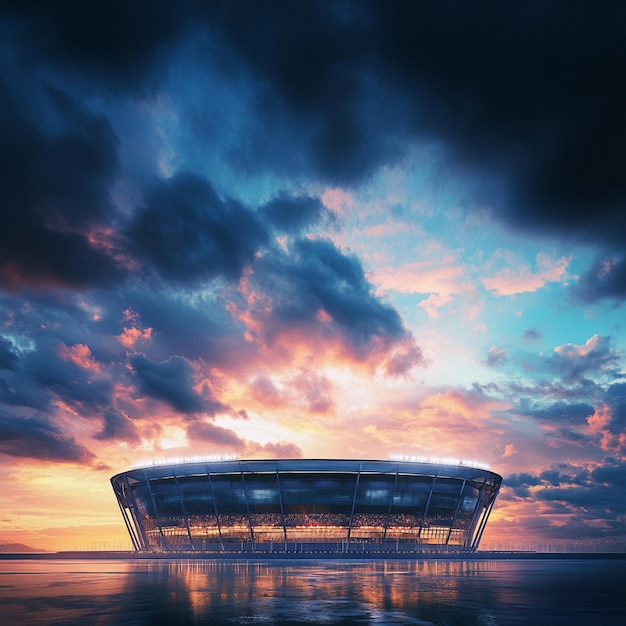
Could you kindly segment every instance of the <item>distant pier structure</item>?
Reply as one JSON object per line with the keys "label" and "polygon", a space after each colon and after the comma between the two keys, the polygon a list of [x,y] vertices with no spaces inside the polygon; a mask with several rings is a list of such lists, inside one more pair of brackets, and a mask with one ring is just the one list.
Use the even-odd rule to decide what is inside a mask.
{"label": "distant pier structure", "polygon": [[244,460],[196,458],[144,465],[113,476],[111,483],[135,550],[139,552],[237,552],[245,553],[344,552],[426,552],[440,551],[476,552],[502,482],[502,476],[473,463],[395,459],[383,460],[317,459]]}

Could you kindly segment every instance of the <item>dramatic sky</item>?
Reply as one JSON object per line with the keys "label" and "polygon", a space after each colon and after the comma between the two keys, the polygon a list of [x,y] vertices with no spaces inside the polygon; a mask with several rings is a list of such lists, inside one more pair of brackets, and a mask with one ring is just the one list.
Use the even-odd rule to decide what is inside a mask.
{"label": "dramatic sky", "polygon": [[172,2],[4,1],[0,13],[0,539],[49,548],[127,547],[126,533],[108,478],[148,459],[226,453],[245,458],[306,457],[386,458],[395,453],[480,460],[505,477],[484,545],[617,544],[626,534],[626,478],[626,5],[622,2],[400,2],[396,1]]}

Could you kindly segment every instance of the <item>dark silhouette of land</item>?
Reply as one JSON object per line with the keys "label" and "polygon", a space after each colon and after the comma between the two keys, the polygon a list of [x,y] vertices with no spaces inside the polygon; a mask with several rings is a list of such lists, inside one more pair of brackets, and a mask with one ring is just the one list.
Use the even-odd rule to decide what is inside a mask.
{"label": "dark silhouette of land", "polygon": [[0,543],[0,554],[17,554],[40,553],[48,553],[48,551],[31,547],[21,543]]}

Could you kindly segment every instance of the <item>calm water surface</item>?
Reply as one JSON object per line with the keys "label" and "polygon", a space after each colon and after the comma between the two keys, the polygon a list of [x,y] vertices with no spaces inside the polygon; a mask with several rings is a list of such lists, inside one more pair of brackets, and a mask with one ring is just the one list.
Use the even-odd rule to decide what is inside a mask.
{"label": "calm water surface", "polygon": [[119,561],[0,561],[0,623],[4,625],[89,625],[304,624],[403,624],[461,626],[537,625],[564,626],[576,625],[623,626],[626,622],[626,561],[594,560],[452,562],[444,561],[410,562],[384,561],[367,563],[326,561],[302,562]]}

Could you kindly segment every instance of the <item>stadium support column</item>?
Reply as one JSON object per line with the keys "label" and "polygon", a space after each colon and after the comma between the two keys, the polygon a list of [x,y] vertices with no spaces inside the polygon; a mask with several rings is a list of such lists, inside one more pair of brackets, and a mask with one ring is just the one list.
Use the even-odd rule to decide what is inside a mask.
{"label": "stadium support column", "polygon": [[481,516],[481,518],[478,531],[475,537],[471,548],[475,551],[478,547],[480,542],[493,506],[495,502],[495,495],[492,494],[489,499],[488,503],[485,504],[485,508]]}
{"label": "stadium support column", "polygon": [[354,517],[354,513],[357,495],[358,487],[359,485],[363,462],[362,464],[362,460],[359,465],[359,469],[356,478],[351,510],[350,518],[348,528],[347,537],[348,545],[351,537],[351,531]]}
{"label": "stadium support column", "polygon": [[462,502],[463,502],[464,492],[467,480],[467,474],[463,480],[461,487],[457,504],[451,524],[448,533],[445,543],[446,546],[448,546],[453,529],[458,517],[458,515]]}
{"label": "stadium support column", "polygon": [[131,489],[128,483],[128,477],[126,476],[123,481],[117,482],[111,481],[113,486],[114,492],[135,552],[147,548],[147,542],[145,535],[137,517],[137,506]]}
{"label": "stadium support column", "polygon": [[243,468],[241,462],[239,464],[242,483],[247,516],[250,532],[250,537],[252,542],[253,550],[255,541],[254,532],[247,493],[244,473]]}
{"label": "stadium support column", "polygon": [[191,551],[195,551],[193,540],[190,528],[188,515],[186,509],[182,495],[179,482],[176,476],[175,468],[173,466],[172,471],[178,494],[185,522],[187,532],[190,544]]}
{"label": "stadium support column", "polygon": [[284,510],[281,487],[279,478],[280,474],[278,464],[276,461],[276,477],[281,517],[281,523],[283,531],[284,545],[284,550],[287,551],[287,534],[285,517]]}
{"label": "stadium support column", "polygon": [[214,511],[218,533],[220,545],[221,550],[224,551],[225,549],[222,536],[220,519],[218,511],[216,499],[215,492],[211,478],[210,470],[208,465],[205,466],[206,470],[207,480],[210,488]]}
{"label": "stadium support column", "polygon": [[386,540],[387,531],[389,524],[391,518],[391,514],[395,492],[397,487],[398,480],[400,468],[398,464],[395,476],[393,486],[391,491],[388,509],[383,535],[383,544]]}
{"label": "stadium support column", "polygon": [[128,532],[135,552],[139,552],[139,546],[133,530],[128,519],[126,511],[123,507],[120,501],[118,499],[118,504],[121,512]]}
{"label": "stadium support column", "polygon": [[470,526],[466,532],[466,538],[465,536],[463,547],[472,550],[476,550],[474,538],[480,508],[482,503],[481,496],[487,482],[488,473],[484,472],[483,482],[478,490],[479,494],[472,515]]}
{"label": "stadium support column", "polygon": [[430,505],[437,480],[440,469],[438,465],[434,474],[433,479],[430,490],[424,510],[423,515],[422,521],[419,528],[417,538],[418,545],[420,544],[421,534],[429,512]]}
{"label": "stadium support column", "polygon": [[169,551],[169,548],[166,537],[164,533],[158,509],[157,508],[156,501],[150,482],[150,480],[145,469],[143,471],[146,484],[151,500],[155,514],[156,519],[160,536],[162,540],[162,547],[167,551]]}

